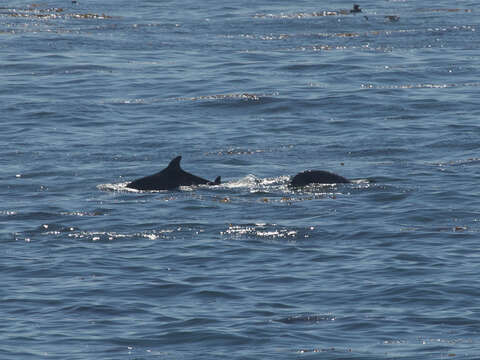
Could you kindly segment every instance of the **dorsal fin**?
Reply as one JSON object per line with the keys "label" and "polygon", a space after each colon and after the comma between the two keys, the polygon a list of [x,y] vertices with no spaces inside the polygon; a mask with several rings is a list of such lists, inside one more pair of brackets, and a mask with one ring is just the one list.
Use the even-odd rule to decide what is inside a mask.
{"label": "dorsal fin", "polygon": [[221,183],[221,177],[219,176],[215,179],[214,184],[215,185],[220,185]]}
{"label": "dorsal fin", "polygon": [[171,161],[169,164],[167,168],[171,170],[176,169],[180,169],[180,162],[182,157],[180,156],[178,156],[172,160]]}

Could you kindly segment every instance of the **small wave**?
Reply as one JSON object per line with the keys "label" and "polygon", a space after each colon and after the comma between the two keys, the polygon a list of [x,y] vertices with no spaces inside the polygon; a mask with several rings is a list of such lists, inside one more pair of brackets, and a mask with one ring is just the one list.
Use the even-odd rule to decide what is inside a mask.
{"label": "small wave", "polygon": [[286,145],[281,145],[277,147],[267,148],[262,148],[264,149],[259,148],[255,149],[236,147],[230,147],[226,149],[222,149],[214,151],[206,152],[205,151],[205,155],[227,156],[236,155],[252,155],[264,153],[270,153],[290,150],[295,147],[291,143]]}
{"label": "small wave", "polygon": [[475,165],[480,163],[480,158],[478,158],[474,157],[474,158],[463,159],[447,161],[445,162],[436,162],[432,163],[433,165],[438,166],[454,166],[471,165]]}
{"label": "small wave", "polygon": [[219,299],[233,300],[242,299],[242,296],[238,295],[234,293],[230,292],[215,290],[207,290],[201,289],[203,290],[197,291],[192,293],[192,295],[201,299],[219,301]]}
{"label": "small wave", "polygon": [[125,239],[147,239],[151,240],[166,239],[170,239],[174,233],[197,233],[199,229],[188,226],[171,225],[160,229],[129,233],[123,233],[112,231],[89,231],[81,230],[73,226],[51,223],[46,223],[33,230],[26,231],[13,234],[14,240],[19,241],[31,242],[36,240],[45,239],[52,239],[53,236],[62,239],[66,237],[71,239],[84,240],[95,242],[108,242]]}
{"label": "small wave", "polygon": [[418,12],[434,12],[432,13],[439,12],[462,12],[469,13],[474,12],[472,11],[474,10],[465,8],[466,9],[454,8],[446,8],[442,9],[442,8],[435,9],[422,8],[415,10]]}
{"label": "small wave", "polygon": [[55,19],[65,19],[69,18],[78,19],[111,19],[114,17],[105,14],[85,13],[69,13],[64,10],[64,8],[40,8],[36,5],[32,5],[27,8],[9,8],[11,9],[4,8],[3,14],[12,17],[33,18],[46,19],[50,20]]}
{"label": "small wave", "polygon": [[67,234],[70,238],[87,240],[95,242],[104,241],[112,241],[122,239],[130,239],[143,238],[151,240],[156,240],[162,238],[168,238],[168,234],[172,233],[176,230],[172,229],[166,229],[162,230],[158,230],[147,232],[140,233],[126,234],[114,232],[101,232],[79,231]]}
{"label": "small wave", "polygon": [[60,215],[65,216],[70,216],[87,217],[100,216],[105,215],[105,211],[101,210],[98,210],[94,211],[88,211],[90,212],[82,211],[70,211],[60,212]]}
{"label": "small wave", "polygon": [[[255,18],[262,19],[268,18],[269,19],[299,19],[320,17],[339,16],[352,15],[353,13],[349,10],[342,9],[340,10],[328,10],[307,12],[287,13],[258,13],[252,16]],[[434,13],[438,12],[461,13],[472,13],[474,9],[463,8],[465,9],[457,8],[444,8],[446,9],[438,8],[437,9],[431,8],[422,8],[415,10],[418,12],[429,12]]]}
{"label": "small wave", "polygon": [[121,104],[132,104],[136,105],[153,104],[161,102],[172,101],[215,101],[222,100],[227,101],[232,100],[239,100],[249,102],[255,102],[276,96],[278,96],[278,92],[260,94],[252,93],[248,93],[243,93],[216,94],[210,95],[202,95],[190,97],[182,97],[160,98],[151,98],[147,99],[143,98],[121,99],[117,99],[103,100],[102,104],[106,103]]}
{"label": "small wave", "polygon": [[361,87],[363,89],[387,89],[391,90],[396,89],[441,89],[467,87],[480,87],[480,82],[466,82],[464,83],[446,83],[440,84],[442,83],[434,84],[436,83],[414,84],[387,85],[362,84]]}
{"label": "small wave", "polygon": [[311,51],[315,52],[324,51],[332,51],[336,50],[340,51],[351,50],[362,50],[376,52],[387,53],[392,51],[392,49],[388,47],[378,46],[374,47],[369,44],[362,45],[358,46],[348,46],[338,45],[334,46],[321,44],[316,44],[318,45],[313,45],[287,48],[277,49],[275,51],[289,51],[287,52],[296,51],[302,51],[300,52]]}
{"label": "small wave", "polygon": [[336,16],[346,15],[350,15],[353,13],[349,10],[343,10],[329,11],[326,10],[322,11],[307,12],[289,13],[279,13],[281,14],[265,13],[256,14],[252,17],[257,18],[264,18],[283,19],[287,18],[288,19],[297,19],[317,17]]}
{"label": "small wave", "polygon": [[331,348],[320,348],[304,349],[300,349],[296,351],[296,352],[300,354],[311,353],[309,352],[316,353],[324,353],[328,352],[341,353],[352,353],[352,349],[349,348],[345,349],[340,349],[333,347],[329,347]]}
{"label": "small wave", "polygon": [[306,314],[297,314],[277,319],[273,320],[276,322],[279,322],[287,324],[312,324],[329,321],[335,321],[336,317],[331,314],[314,314],[308,313]]}
{"label": "small wave", "polygon": [[225,100],[232,99],[251,100],[258,101],[262,95],[258,95],[253,93],[233,93],[231,94],[225,94],[207,95],[192,97],[183,97],[173,98],[173,100],[184,101],[188,101],[209,100]]}
{"label": "small wave", "polygon": [[255,239],[265,241],[271,241],[286,240],[289,242],[295,242],[300,237],[309,237],[303,231],[299,233],[300,230],[272,224],[267,224],[259,223],[257,224],[230,224],[227,229],[220,233],[222,236],[229,237],[233,239],[240,239],[244,238],[249,239]]}

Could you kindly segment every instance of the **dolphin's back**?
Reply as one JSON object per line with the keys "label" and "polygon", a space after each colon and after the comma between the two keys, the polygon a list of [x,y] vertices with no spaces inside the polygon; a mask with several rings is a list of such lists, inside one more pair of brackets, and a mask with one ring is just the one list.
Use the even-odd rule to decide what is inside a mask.
{"label": "dolphin's back", "polygon": [[158,173],[135,180],[129,183],[127,186],[134,189],[141,190],[168,190],[173,189],[179,186],[176,178],[173,178],[165,174],[165,169]]}
{"label": "dolphin's back", "polygon": [[293,177],[290,184],[295,187],[303,186],[314,183],[323,184],[328,184],[347,183],[351,182],[349,180],[339,175],[330,172],[319,170],[307,170],[299,173]]}
{"label": "dolphin's back", "polygon": [[178,188],[180,186],[188,186],[204,184],[212,185],[216,185],[220,184],[220,176],[213,183],[207,180],[187,172],[180,168],[180,164],[181,156],[178,156],[172,160],[166,168],[155,174],[138,179],[131,182],[127,185],[127,187],[139,190],[170,190]]}

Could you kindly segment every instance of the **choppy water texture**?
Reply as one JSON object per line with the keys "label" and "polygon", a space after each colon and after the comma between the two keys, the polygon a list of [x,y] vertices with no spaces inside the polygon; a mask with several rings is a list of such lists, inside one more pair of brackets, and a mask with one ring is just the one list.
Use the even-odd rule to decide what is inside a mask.
{"label": "choppy water texture", "polygon": [[[125,0],[29,1],[3,0],[0,10],[1,223],[0,352],[1,359],[396,359],[476,359],[480,356],[479,199],[480,72],[479,3],[471,1],[398,1],[374,0],[359,4],[364,12],[351,15],[352,2],[191,1]],[[210,180],[221,174],[222,186],[185,188],[177,191],[142,192],[125,190],[126,182],[161,170],[174,156],[183,155],[183,169]],[[323,169],[357,180],[350,184],[292,190],[287,184],[291,176],[306,169]]]}

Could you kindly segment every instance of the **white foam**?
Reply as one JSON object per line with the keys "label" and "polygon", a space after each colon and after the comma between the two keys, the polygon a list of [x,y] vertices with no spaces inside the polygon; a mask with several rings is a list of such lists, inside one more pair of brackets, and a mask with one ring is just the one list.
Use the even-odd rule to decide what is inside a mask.
{"label": "white foam", "polygon": [[112,183],[100,184],[96,186],[99,190],[106,191],[117,191],[136,192],[140,192],[140,191],[136,189],[129,188],[126,186],[130,183],[128,182],[124,182],[120,183]]}

